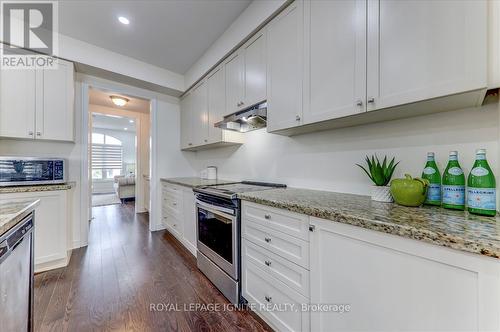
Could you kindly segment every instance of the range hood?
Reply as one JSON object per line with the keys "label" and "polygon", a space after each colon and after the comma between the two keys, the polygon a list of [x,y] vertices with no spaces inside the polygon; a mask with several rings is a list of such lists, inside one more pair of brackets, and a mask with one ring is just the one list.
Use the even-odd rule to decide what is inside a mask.
{"label": "range hood", "polygon": [[250,108],[225,116],[222,121],[215,123],[214,126],[225,130],[230,130],[240,132],[246,132],[266,127],[267,125],[267,103],[263,102]]}

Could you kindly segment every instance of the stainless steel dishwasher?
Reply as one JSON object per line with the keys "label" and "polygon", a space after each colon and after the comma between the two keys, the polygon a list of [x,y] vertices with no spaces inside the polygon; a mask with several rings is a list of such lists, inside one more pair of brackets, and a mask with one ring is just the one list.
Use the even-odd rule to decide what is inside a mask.
{"label": "stainless steel dishwasher", "polygon": [[33,324],[32,320],[33,306],[33,271],[34,267],[33,256],[33,213],[27,217],[15,227],[0,237],[0,331],[12,332],[32,331]]}

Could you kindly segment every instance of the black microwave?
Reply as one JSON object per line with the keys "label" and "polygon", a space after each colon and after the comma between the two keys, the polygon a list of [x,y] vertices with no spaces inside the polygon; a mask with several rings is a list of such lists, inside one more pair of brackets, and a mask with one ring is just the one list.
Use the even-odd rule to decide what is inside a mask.
{"label": "black microwave", "polygon": [[49,184],[59,184],[67,182],[66,159],[44,158],[16,157],[0,157],[0,186],[13,186],[26,185]]}

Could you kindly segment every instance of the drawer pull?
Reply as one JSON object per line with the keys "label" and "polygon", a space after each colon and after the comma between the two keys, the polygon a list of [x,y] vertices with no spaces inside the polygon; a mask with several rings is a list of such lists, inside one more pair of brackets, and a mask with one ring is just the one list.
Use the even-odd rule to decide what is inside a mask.
{"label": "drawer pull", "polygon": [[265,296],[265,300],[268,302],[271,302],[272,301],[272,297],[268,296]]}
{"label": "drawer pull", "polygon": [[265,263],[265,265],[270,266],[271,265],[271,261],[266,260]]}
{"label": "drawer pull", "polygon": [[175,202],[173,202],[173,205],[176,206],[178,204]]}
{"label": "drawer pull", "polygon": [[270,220],[271,219],[271,215],[267,214],[263,217],[267,220]]}
{"label": "drawer pull", "polygon": [[269,243],[271,242],[271,238],[267,237],[266,236],[265,240],[268,244]]}

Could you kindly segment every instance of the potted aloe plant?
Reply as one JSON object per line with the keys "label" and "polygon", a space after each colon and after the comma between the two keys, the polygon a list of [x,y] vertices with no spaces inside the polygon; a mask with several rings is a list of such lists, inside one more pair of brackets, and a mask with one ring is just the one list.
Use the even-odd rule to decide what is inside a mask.
{"label": "potted aloe plant", "polygon": [[390,192],[390,187],[388,186],[393,174],[395,169],[399,162],[395,163],[395,157],[387,164],[387,156],[385,156],[381,164],[376,154],[375,156],[372,155],[370,159],[367,155],[365,160],[366,160],[367,167],[357,164],[368,176],[372,181],[374,183],[371,194],[372,200],[380,202],[393,202],[393,198]]}

